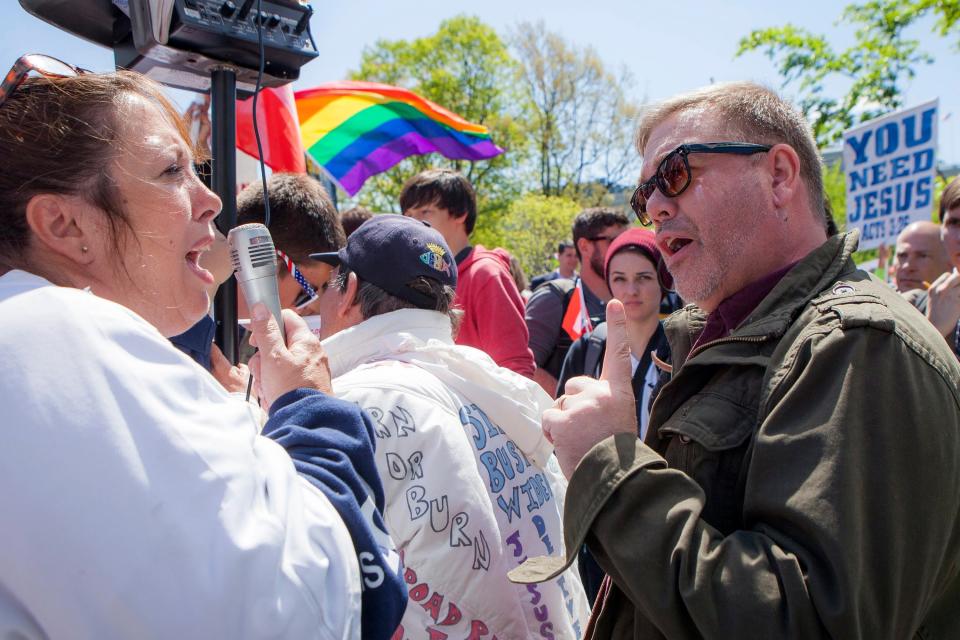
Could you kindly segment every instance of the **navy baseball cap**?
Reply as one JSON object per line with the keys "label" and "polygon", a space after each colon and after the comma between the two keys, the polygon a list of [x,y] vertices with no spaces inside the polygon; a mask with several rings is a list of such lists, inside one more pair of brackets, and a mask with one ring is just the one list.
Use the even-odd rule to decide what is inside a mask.
{"label": "navy baseball cap", "polygon": [[372,283],[388,292],[421,308],[433,309],[438,301],[406,285],[420,276],[434,279],[455,289],[457,281],[457,267],[442,235],[425,222],[396,214],[378,214],[366,221],[348,238],[346,246],[337,252],[310,254],[311,258],[334,266],[345,265],[362,280]]}

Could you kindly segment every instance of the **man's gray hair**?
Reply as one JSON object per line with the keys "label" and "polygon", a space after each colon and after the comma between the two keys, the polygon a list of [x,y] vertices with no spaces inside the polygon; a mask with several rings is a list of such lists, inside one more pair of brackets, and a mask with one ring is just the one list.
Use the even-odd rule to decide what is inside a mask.
{"label": "man's gray hair", "polygon": [[635,139],[637,150],[643,154],[653,130],[673,114],[700,109],[719,115],[725,129],[718,133],[732,141],[767,144],[788,144],[799,155],[801,176],[807,185],[811,208],[819,214],[826,228],[828,215],[825,210],[821,157],[807,121],[798,110],[772,90],[750,82],[732,82],[710,85],[691,92],[675,96],[646,109],[639,124]]}
{"label": "man's gray hair", "polygon": [[[402,309],[419,309],[423,308],[390,293],[378,286],[358,277],[358,288],[354,302],[360,305],[361,314],[364,320]],[[455,291],[452,287],[445,285],[434,279],[421,276],[406,285],[431,298],[437,302],[431,310],[446,314],[450,319],[454,334],[458,328],[463,312],[453,306]],[[348,280],[351,270],[345,264],[341,264],[333,284],[341,293],[346,291]]]}

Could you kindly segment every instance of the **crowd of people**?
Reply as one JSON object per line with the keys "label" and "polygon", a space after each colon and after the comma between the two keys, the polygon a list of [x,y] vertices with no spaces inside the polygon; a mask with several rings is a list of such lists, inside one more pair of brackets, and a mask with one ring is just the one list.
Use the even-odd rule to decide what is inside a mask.
{"label": "crowd of people", "polygon": [[825,203],[819,152],[800,112],[772,91],[750,83],[719,84],[668,99],[644,112],[636,139],[643,166],[628,213],[607,207],[585,209],[559,236],[556,270],[533,278],[529,295],[508,251],[470,243],[479,212],[473,185],[458,172],[434,168],[407,179],[397,202],[401,215],[338,210],[316,179],[278,173],[237,196],[239,223],[263,222],[269,204],[284,332],[264,305],[237,301],[246,329],[240,362],[228,362],[213,342],[212,292],[231,275],[224,237],[212,225],[223,204],[194,170],[204,151],[157,84],[135,73],[89,74],[46,57],[21,58],[0,89],[0,346],[8,364],[0,378],[8,417],[1,457],[0,636],[22,638],[360,638],[401,640],[456,638],[931,638],[960,636],[960,182],[945,187],[936,222],[910,224],[896,241],[893,287],[855,267],[858,232],[837,233]]}

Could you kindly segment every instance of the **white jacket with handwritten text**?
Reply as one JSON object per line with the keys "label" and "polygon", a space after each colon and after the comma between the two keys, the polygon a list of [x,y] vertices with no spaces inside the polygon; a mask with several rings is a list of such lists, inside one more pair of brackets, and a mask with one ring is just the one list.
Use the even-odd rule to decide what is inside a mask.
{"label": "white jacket with handwritten text", "polygon": [[482,351],[453,344],[449,319],[438,312],[406,309],[371,318],[326,340],[337,396],[356,402],[377,421],[376,458],[386,493],[386,525],[405,561],[409,601],[397,638],[408,640],[443,638],[581,638],[590,611],[575,566],[553,581],[537,585],[514,585],[505,575],[529,556],[563,554],[562,515],[566,483],[540,427],[540,416],[551,399],[532,381],[498,366]]}

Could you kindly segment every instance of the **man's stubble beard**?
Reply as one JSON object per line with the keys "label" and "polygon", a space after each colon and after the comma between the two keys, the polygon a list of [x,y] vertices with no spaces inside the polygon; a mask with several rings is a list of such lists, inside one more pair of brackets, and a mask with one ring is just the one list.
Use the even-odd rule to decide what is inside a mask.
{"label": "man's stubble beard", "polygon": [[[752,229],[762,214],[755,214],[751,216],[731,216],[732,219],[740,219],[739,223],[722,224],[710,228],[704,245],[704,236],[697,229],[697,235],[701,254],[696,265],[689,264],[685,265],[685,273],[673,274],[676,291],[684,301],[691,302],[699,306],[716,294],[732,276],[736,276],[746,284],[766,275],[761,273],[752,276],[746,273],[738,274],[732,272],[742,263],[749,239],[744,236],[743,229]],[[730,291],[729,296],[737,291]]]}
{"label": "man's stubble beard", "polygon": [[601,280],[604,279],[604,255],[595,249],[590,258],[589,264],[591,269]]}

